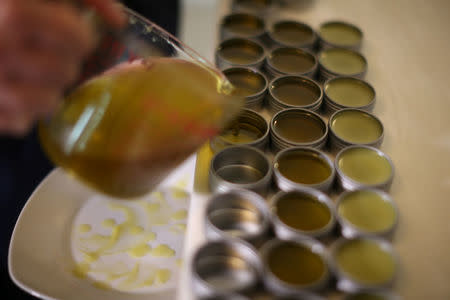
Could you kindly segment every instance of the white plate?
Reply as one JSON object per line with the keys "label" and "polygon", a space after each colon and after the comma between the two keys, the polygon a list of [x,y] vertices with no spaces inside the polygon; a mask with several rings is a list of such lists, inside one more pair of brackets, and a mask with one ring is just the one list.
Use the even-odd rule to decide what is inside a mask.
{"label": "white plate", "polygon": [[[171,237],[164,225],[154,231],[157,238],[149,244],[152,249],[164,243],[175,249],[175,257],[156,257],[152,255],[126,260],[120,264],[131,273],[133,264],[144,262],[140,267],[139,276],[147,276],[142,274],[142,270],[149,270],[149,264],[161,268],[168,268],[171,272],[171,278],[165,283],[155,278],[155,283],[149,288],[132,288],[131,292],[118,291],[116,282],[112,284],[112,288],[102,289],[95,286],[92,279],[100,279],[90,272],[88,278],[81,279],[74,275],[75,266],[83,258],[76,246],[76,241],[80,240],[78,234],[84,235],[84,237],[107,230],[99,224],[92,224],[110,217],[115,218],[118,224],[124,221],[123,213],[108,208],[108,204],[113,203],[136,206],[136,201],[131,204],[124,201],[110,199],[97,195],[89,189],[64,173],[61,169],[55,169],[43,181],[29,198],[18,219],[11,238],[8,261],[9,274],[16,285],[32,295],[45,299],[74,300],[154,300],[175,298],[179,264],[182,256],[184,234],[175,231]],[[170,187],[184,188],[190,192],[186,194],[188,199],[192,188],[193,172],[195,165],[195,156],[192,156],[166,179],[158,189],[169,195],[173,192]],[[89,232],[80,233],[77,229],[81,223],[89,223],[93,227]],[[138,208],[135,212],[138,216],[138,222],[146,231],[150,229],[143,223],[142,210]],[[103,267],[109,267],[113,260],[103,259]],[[153,196],[146,196],[141,202],[155,200]],[[116,257],[132,257],[124,251]],[[181,208],[188,208],[189,203],[181,204]],[[173,218],[171,223],[184,222]],[[177,202],[167,198],[167,203]]]}

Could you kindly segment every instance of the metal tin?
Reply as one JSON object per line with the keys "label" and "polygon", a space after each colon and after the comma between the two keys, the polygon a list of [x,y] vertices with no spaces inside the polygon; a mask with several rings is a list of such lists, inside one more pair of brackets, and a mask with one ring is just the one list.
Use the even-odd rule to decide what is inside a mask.
{"label": "metal tin", "polygon": [[320,78],[324,81],[337,76],[348,76],[360,78],[364,78],[367,71],[367,61],[365,57],[361,54],[355,51],[344,48],[330,48],[322,50],[318,55],[319,67],[319,72]]}
{"label": "metal tin", "polygon": [[209,173],[209,185],[212,192],[225,192],[234,189],[246,189],[251,190],[263,195],[267,193],[271,183],[272,175],[272,166],[270,162],[263,152],[257,149],[247,146],[232,146],[226,148],[215,154],[211,161],[211,165]]}
{"label": "metal tin", "polygon": [[[361,237],[360,238],[348,239],[342,238],[333,243],[330,249],[331,257],[331,268],[337,280],[336,286],[338,290],[344,291],[350,293],[354,293],[363,291],[372,292],[382,291],[391,287],[394,283],[398,267],[398,259],[390,243],[385,240],[377,238]],[[351,271],[347,267],[343,265],[348,263],[352,264]],[[360,258],[355,255],[361,253]],[[385,266],[386,269],[381,270]],[[346,250],[346,253],[341,252]]]}
{"label": "metal tin", "polygon": [[225,238],[237,238],[242,239],[254,244],[261,243],[265,239],[270,226],[270,212],[264,198],[253,192],[246,190],[232,190],[228,192],[216,194],[211,197],[206,207],[205,231],[207,239],[215,240]]}
{"label": "metal tin", "polygon": [[220,26],[220,39],[223,40],[235,37],[255,40],[262,41],[264,36],[266,33],[266,26],[264,20],[254,15],[246,13],[234,13],[223,17]]}
{"label": "metal tin", "polygon": [[274,23],[269,29],[267,35],[269,44],[272,46],[293,47],[306,49],[312,51],[314,50],[318,37],[314,30],[308,25],[297,21],[291,20],[283,20]]}
{"label": "metal tin", "polygon": [[262,108],[264,100],[266,96],[268,87],[268,81],[265,76],[260,72],[251,68],[239,67],[231,67],[233,68],[228,68],[222,71],[227,78],[233,85],[235,88],[233,95],[240,97],[244,97],[245,101],[245,106],[252,109],[259,110]]}
{"label": "metal tin", "polygon": [[324,106],[328,112],[333,113],[338,110],[348,108],[361,109],[370,112],[374,109],[376,95],[375,90],[369,83],[361,79],[347,76],[338,76],[325,81],[323,90],[324,92]]}
{"label": "metal tin", "polygon": [[340,47],[349,49],[354,50],[359,50],[361,47],[363,36],[362,31],[356,26],[352,24],[346,22],[340,21],[331,21],[329,22],[323,23],[320,25],[318,33],[319,37],[319,45],[322,49],[334,47]]}
{"label": "metal tin", "polygon": [[315,77],[318,67],[318,63],[315,55],[308,51],[303,49],[290,47],[280,47],[272,50],[266,58],[264,66],[265,72],[268,78],[273,79],[273,78],[285,75],[292,75],[305,76],[311,78]]}
{"label": "metal tin", "polygon": [[255,249],[249,244],[241,240],[233,239],[220,240],[209,242],[197,249],[193,256],[192,263],[192,281],[195,294],[199,297],[214,297],[231,293],[238,293],[247,291],[253,289],[259,280],[262,270],[262,263]]}
{"label": "metal tin", "polygon": [[328,133],[328,127],[324,120],[316,113],[305,109],[295,108],[291,108],[289,109],[281,110],[272,117],[270,124],[271,148],[275,152],[292,147],[311,147],[320,149],[326,144]]}
{"label": "metal tin", "polygon": [[221,69],[232,67],[249,67],[257,69],[261,68],[264,62],[265,56],[265,51],[263,46],[258,42],[246,39],[238,38],[231,38],[221,42],[216,50],[215,55],[215,61],[217,66]]}
{"label": "metal tin", "polygon": [[[264,266],[264,272],[263,281],[267,290],[278,296],[301,298],[309,299],[314,297],[314,293],[322,290],[328,286],[330,277],[329,264],[329,259],[325,247],[319,242],[313,239],[289,240],[285,240],[273,239],[265,244],[260,251],[261,258]],[[315,278],[310,278],[303,280],[308,282],[295,284],[280,277],[279,271],[274,271],[271,265],[274,263],[272,255],[284,248],[298,249],[311,258],[315,260],[315,265],[323,268],[321,274]],[[301,273],[306,271],[306,266],[300,266],[303,262],[299,260],[295,261],[292,260],[292,253],[283,253],[286,260],[286,266],[289,266],[292,271],[297,271]],[[310,264],[308,271],[312,272]],[[301,279],[296,275],[299,280]]]}
{"label": "metal tin", "polygon": [[[323,191],[327,191],[331,188],[334,181],[335,173],[333,162],[326,153],[313,148],[303,147],[294,147],[282,150],[274,157],[274,179],[279,189],[283,191],[288,191],[306,188],[314,188]],[[306,178],[300,178],[294,181],[294,178],[287,172],[291,172],[298,176],[310,176]],[[324,168],[319,170],[321,174],[316,174],[314,168]],[[294,160],[293,162],[289,161],[288,159],[293,156]],[[302,170],[297,169],[300,165],[304,169]],[[284,158],[288,160],[283,164]],[[296,162],[297,157],[301,158]]]}
{"label": "metal tin", "polygon": [[378,300],[376,299],[383,300],[400,300],[402,299],[398,296],[393,294],[393,293],[386,291],[382,290],[384,291],[375,291],[367,292],[367,291],[349,294],[344,297],[343,300],[362,300],[367,299]]}
{"label": "metal tin", "polygon": [[210,297],[205,297],[199,299],[203,300],[249,300],[251,299],[242,295],[236,294],[232,294],[217,295]]}
{"label": "metal tin", "polygon": [[274,113],[287,108],[300,108],[307,109],[311,111],[318,111],[322,105],[323,97],[323,91],[319,84],[310,78],[299,76],[282,76],[272,80],[269,85],[267,96],[267,104],[270,111],[274,112]]}
{"label": "metal tin", "polygon": [[[332,200],[326,194],[314,189],[304,189],[287,192],[281,191],[274,195],[270,205],[272,212],[272,221],[276,236],[281,239],[301,239],[307,237],[321,238],[330,234],[334,228],[336,221],[334,213],[335,209]],[[288,201],[296,201],[297,205],[284,204]],[[302,222],[302,224],[293,224],[297,222]],[[289,214],[289,216],[285,215],[281,216],[281,214]]]}
{"label": "metal tin", "polygon": [[348,146],[355,145],[365,145],[375,147],[380,147],[384,138],[384,128],[382,122],[374,115],[366,111],[355,109],[343,109],[335,112],[330,118],[328,124],[330,134],[329,135],[329,140],[331,148],[335,150],[340,150]]}
{"label": "metal tin", "polygon": [[[211,148],[214,153],[233,145],[242,145],[254,147],[264,151],[268,143],[270,127],[265,118],[255,111],[248,109],[243,109],[238,117],[229,125],[224,129],[220,135],[216,136],[210,140],[210,144]],[[242,138],[242,140],[238,139]]]}
{"label": "metal tin", "polygon": [[[336,203],[336,217],[338,221],[342,235],[346,238],[353,238],[361,236],[378,236],[386,238],[391,237],[398,223],[398,209],[390,195],[382,191],[375,189],[360,189],[353,191],[347,191],[340,195]],[[356,224],[362,220],[363,224]],[[350,213],[353,216],[349,217]]]}
{"label": "metal tin", "polygon": [[[378,149],[373,147],[360,145],[345,147],[337,155],[335,161],[335,165],[337,176],[337,180],[340,186],[345,190],[354,190],[362,188],[374,188],[388,191],[392,183],[394,175],[394,166],[391,159],[385,153]],[[369,162],[366,161],[368,158]]]}
{"label": "metal tin", "polygon": [[259,16],[266,16],[273,10],[274,6],[274,0],[233,0],[232,5],[232,11],[235,12],[243,12],[252,13]]}

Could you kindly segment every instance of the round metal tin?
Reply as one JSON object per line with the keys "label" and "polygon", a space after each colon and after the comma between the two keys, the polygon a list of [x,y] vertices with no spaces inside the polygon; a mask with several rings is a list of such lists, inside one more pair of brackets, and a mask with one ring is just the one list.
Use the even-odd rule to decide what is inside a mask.
{"label": "round metal tin", "polygon": [[198,297],[217,297],[221,295],[227,295],[231,293],[238,293],[247,291],[253,289],[258,282],[262,272],[262,263],[255,249],[249,244],[241,240],[233,239],[227,239],[209,242],[197,249],[193,256],[191,267],[193,288],[195,293]]}
{"label": "round metal tin", "polygon": [[324,81],[337,76],[348,76],[360,78],[364,77],[367,71],[367,61],[365,57],[361,54],[355,51],[344,48],[327,48],[318,53],[319,71],[320,78]]}
{"label": "round metal tin", "polygon": [[[301,298],[302,299],[309,299],[314,297],[314,293],[322,290],[328,286],[330,277],[329,264],[329,258],[325,248],[321,243],[313,239],[307,239],[285,240],[273,239],[268,242],[261,248],[260,253],[264,268],[263,279],[264,284],[267,290],[278,296],[282,296],[286,297],[296,295],[295,299]],[[292,261],[293,256],[291,249],[296,249],[301,251],[310,258],[314,259],[313,265],[323,267],[323,272],[316,278],[304,278],[301,280],[309,282],[295,283],[289,282],[284,278],[280,278],[280,268],[274,271],[273,264],[273,256],[281,249],[285,252],[290,252],[292,253],[284,253],[283,259],[286,260],[284,264],[285,269],[290,268],[291,271],[303,272],[307,276],[311,277],[312,273],[312,269],[307,269],[313,266],[305,264],[302,268],[304,261]]]}
{"label": "round metal tin", "polygon": [[211,161],[211,165],[209,175],[209,185],[212,192],[225,192],[234,189],[246,189],[251,190],[263,195],[267,193],[271,183],[272,177],[272,166],[270,162],[263,152],[257,149],[247,146],[232,146],[226,148],[215,154]]}
{"label": "round metal tin", "polygon": [[305,109],[295,108],[291,108],[282,110],[275,114],[271,120],[270,125],[271,146],[273,151],[277,152],[284,149],[292,147],[311,147],[320,149],[326,144],[328,133],[328,127],[324,120],[316,113]]}
{"label": "round metal tin", "polygon": [[390,238],[392,235],[398,223],[398,209],[390,195],[380,190],[374,189],[359,189],[352,191],[346,191],[340,195],[336,203],[336,210],[335,214],[339,224],[342,235],[346,238],[355,238],[361,236],[378,237]]}
{"label": "round metal tin", "polygon": [[354,190],[362,188],[374,188],[388,191],[392,183],[394,175],[394,166],[391,159],[382,151],[374,147],[359,145],[349,146],[341,150],[337,155],[335,159],[335,167],[337,175],[337,180],[340,186],[345,190]]}
{"label": "round metal tin", "polygon": [[245,101],[245,107],[253,109],[258,110],[262,108],[264,100],[266,96],[268,87],[268,81],[265,76],[260,72],[256,70],[251,68],[241,67],[233,67],[222,70],[224,74],[231,83],[232,83],[235,88],[233,95],[240,97],[244,97]]}
{"label": "round metal tin", "polygon": [[365,292],[361,291],[363,292],[353,293],[349,294],[344,297],[343,300],[364,300],[368,299],[373,300],[401,300],[401,298],[395,295],[388,291],[370,291],[372,292],[363,291]]}
{"label": "round metal tin", "polygon": [[318,37],[314,30],[308,25],[297,21],[291,20],[280,20],[282,21],[275,22],[269,29],[267,34],[270,46],[293,47],[307,49],[313,51],[315,47]]}
{"label": "round metal tin", "polygon": [[266,33],[266,26],[264,20],[261,18],[251,14],[240,12],[242,13],[238,13],[230,14],[222,18],[220,26],[220,39],[223,40],[235,37],[242,38],[250,39],[259,41],[263,40]]}
{"label": "round metal tin", "polygon": [[327,48],[336,47],[340,47],[355,50],[359,50],[361,47],[363,36],[362,31],[356,26],[347,22],[341,21],[330,21],[320,25],[318,33],[319,37],[319,45],[322,49]]}
{"label": "round metal tin", "polygon": [[369,83],[361,79],[347,76],[338,76],[325,81],[323,90],[324,92],[324,106],[328,112],[333,113],[338,110],[348,108],[361,109],[370,112],[374,109],[376,95],[375,90]]}
{"label": "round metal tin", "polygon": [[395,280],[399,262],[397,257],[390,243],[383,239],[364,237],[348,239],[342,238],[333,243],[330,248],[331,258],[331,268],[337,280],[336,286],[338,290],[350,293],[365,292],[378,292],[390,288]]}
{"label": "round metal tin", "polygon": [[340,150],[348,146],[355,145],[365,145],[375,147],[380,147],[384,138],[384,128],[382,122],[374,115],[366,111],[355,109],[343,109],[335,112],[330,118],[328,123],[329,131],[329,140],[331,148],[335,150]]}
{"label": "round metal tin", "polygon": [[232,5],[232,11],[235,12],[243,12],[252,13],[259,16],[267,16],[273,9],[275,5],[275,0],[233,0]]}
{"label": "round metal tin", "polygon": [[267,96],[267,104],[270,111],[274,112],[274,113],[287,108],[300,108],[307,109],[311,111],[318,111],[322,105],[323,97],[323,91],[319,84],[310,78],[299,76],[282,76],[272,80],[269,85]]}
{"label": "round metal tin", "polygon": [[271,79],[285,75],[293,75],[304,76],[312,78],[315,76],[318,68],[318,63],[315,55],[307,50],[289,47],[279,47],[272,50],[266,57],[264,68],[267,76]]}
{"label": "round metal tin", "polygon": [[[314,188],[323,191],[328,191],[332,186],[334,181],[335,173],[333,162],[326,153],[313,148],[305,147],[292,147],[281,151],[274,157],[274,180],[280,190],[285,191],[307,188]],[[292,178],[292,173],[301,178]],[[287,175],[284,173],[290,173]]]}
{"label": "round metal tin", "polygon": [[205,231],[207,239],[215,240],[225,238],[235,238],[242,239],[254,244],[258,244],[264,241],[267,235],[270,225],[270,212],[264,198],[257,194],[248,190],[232,190],[228,192],[216,194],[210,198],[206,207]]}
{"label": "round metal tin", "polygon": [[221,69],[233,67],[249,67],[257,69],[261,68],[264,62],[265,56],[265,51],[263,46],[259,43],[248,39],[236,38],[233,38],[222,41],[216,49],[215,58],[216,65]]}
{"label": "round metal tin", "polygon": [[301,239],[307,237],[320,238],[329,235],[335,227],[336,220],[334,214],[335,208],[333,202],[326,194],[314,189],[305,189],[303,190],[295,190],[288,192],[281,191],[274,195],[270,203],[272,214],[272,222],[276,236],[281,239]]}

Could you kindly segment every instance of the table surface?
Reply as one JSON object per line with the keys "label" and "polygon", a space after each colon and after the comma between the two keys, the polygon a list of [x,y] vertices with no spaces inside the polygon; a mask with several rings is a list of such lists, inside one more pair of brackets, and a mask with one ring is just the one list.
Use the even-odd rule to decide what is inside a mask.
{"label": "table surface", "polygon": [[[279,18],[301,20],[317,29],[319,24],[332,19],[344,20],[359,26],[364,31],[364,41],[361,51],[367,58],[369,67],[366,79],[376,88],[377,100],[374,112],[382,121],[385,127],[385,138],[381,149],[391,157],[395,165],[396,173],[390,193],[398,205],[400,213],[400,222],[393,240],[393,244],[401,260],[401,268],[395,291],[405,299],[450,299],[450,223],[448,218],[450,214],[450,151],[450,94],[446,89],[450,79],[450,17],[450,1],[442,0],[425,1],[415,0],[383,0],[371,1],[349,0],[330,1],[299,0],[295,8],[281,8],[270,16],[271,21]],[[185,42],[211,61],[217,41],[218,20],[229,11],[230,1],[215,1],[185,0],[182,27],[182,38]],[[189,219],[187,244],[185,255],[188,262],[193,252],[204,240],[202,224],[203,210],[207,195],[194,193]],[[177,299],[192,299],[188,264],[183,273]]]}

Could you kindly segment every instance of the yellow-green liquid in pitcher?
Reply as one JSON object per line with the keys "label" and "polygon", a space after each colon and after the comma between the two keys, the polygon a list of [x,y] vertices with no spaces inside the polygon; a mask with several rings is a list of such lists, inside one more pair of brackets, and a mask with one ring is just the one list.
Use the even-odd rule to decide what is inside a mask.
{"label": "yellow-green liquid in pitcher", "polygon": [[238,113],[242,103],[228,97],[232,90],[232,86],[215,72],[197,64],[180,59],[170,58],[153,58],[135,62],[122,64],[86,82],[70,94],[65,100],[60,110],[50,119],[40,124],[40,135],[42,146],[53,161],[92,187],[104,193],[118,197],[134,197],[147,193],[153,188],[173,169],[191,154],[210,137],[219,131],[225,122]]}

